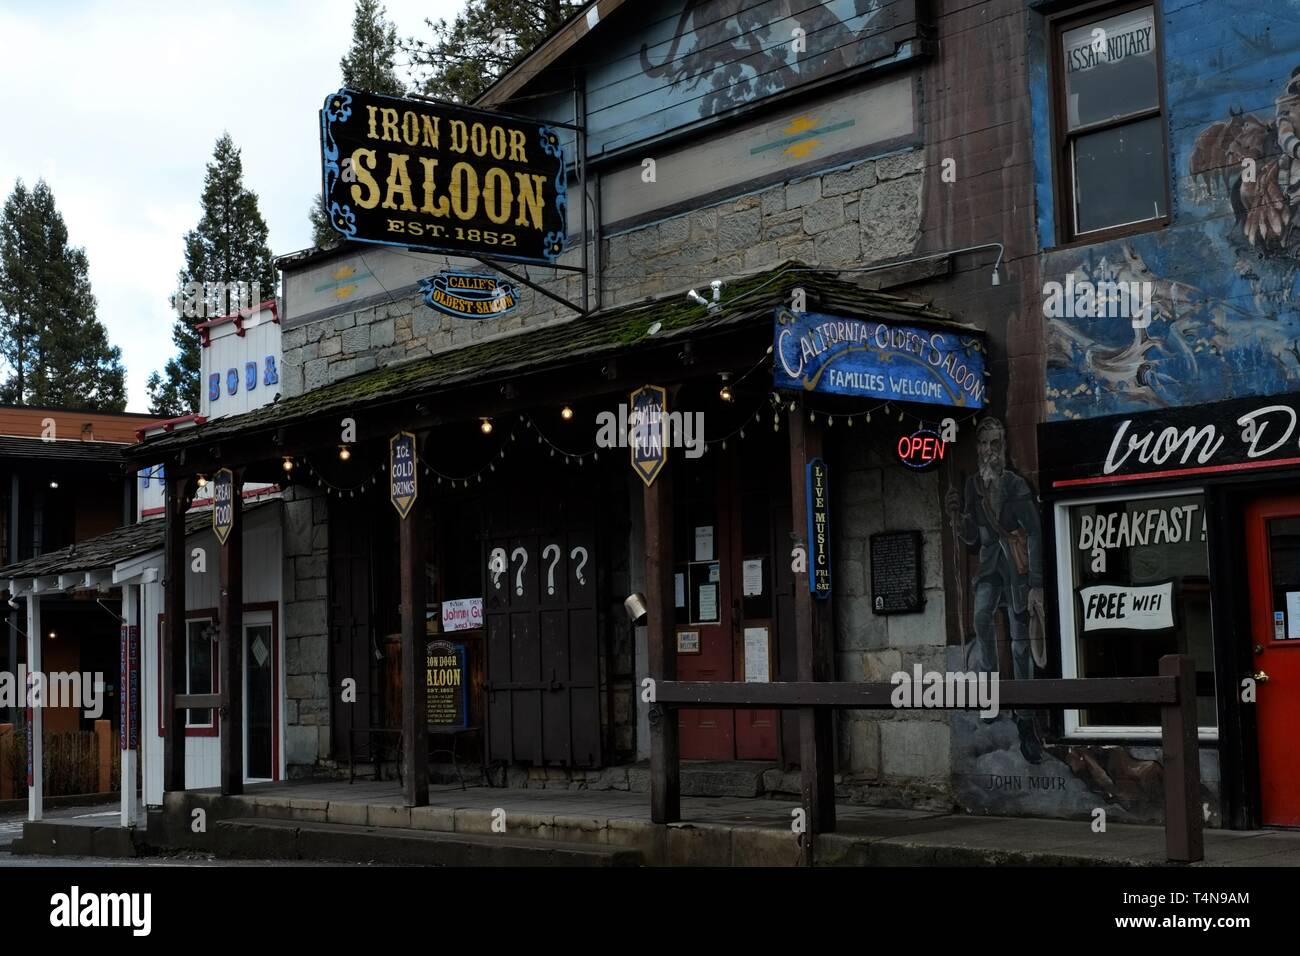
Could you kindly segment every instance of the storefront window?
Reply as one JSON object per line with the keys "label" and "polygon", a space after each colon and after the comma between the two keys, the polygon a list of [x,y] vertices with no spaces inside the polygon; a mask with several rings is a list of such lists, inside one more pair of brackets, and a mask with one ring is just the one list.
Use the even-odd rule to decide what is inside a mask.
{"label": "storefront window", "polygon": [[[1058,550],[1061,577],[1060,600],[1063,643],[1063,677],[1093,678],[1156,676],[1161,656],[1178,653],[1193,657],[1197,674],[1198,720],[1202,731],[1217,729],[1210,594],[1204,498],[1200,493],[1153,497],[1110,499],[1058,506]],[[1127,734],[1159,734],[1160,717],[1158,707],[1131,705],[1067,712],[1067,732]]]}

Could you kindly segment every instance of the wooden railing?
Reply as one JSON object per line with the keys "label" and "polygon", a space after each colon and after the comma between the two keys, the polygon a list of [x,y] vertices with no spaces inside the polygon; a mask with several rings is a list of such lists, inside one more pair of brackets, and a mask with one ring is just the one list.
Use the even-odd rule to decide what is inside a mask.
{"label": "wooden railing", "polygon": [[[1131,678],[1010,680],[998,682],[999,709],[1148,704],[1160,706],[1164,763],[1166,854],[1170,861],[1188,863],[1203,860],[1203,820],[1200,802],[1200,776],[1194,664],[1190,657],[1170,654],[1160,660],[1159,677]],[[774,682],[770,683],[657,681],[655,689],[656,720],[671,718],[675,709],[692,708],[829,709],[896,709],[890,699],[897,686],[886,682]],[[669,793],[668,806],[676,806],[680,766],[675,746],[664,757],[662,748],[652,748],[651,785],[652,793]],[[813,821],[821,821],[820,832],[834,831],[834,814],[810,814],[807,845],[810,851],[815,833]],[[834,792],[823,780],[819,787],[805,778],[803,793]],[[976,710],[981,707],[973,699],[963,708],[946,708]]]}

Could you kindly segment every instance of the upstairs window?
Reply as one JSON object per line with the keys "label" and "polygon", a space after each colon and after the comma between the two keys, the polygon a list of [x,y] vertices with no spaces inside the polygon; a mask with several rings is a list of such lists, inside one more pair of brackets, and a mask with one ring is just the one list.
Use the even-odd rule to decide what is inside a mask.
{"label": "upstairs window", "polygon": [[1166,155],[1156,11],[1152,3],[1100,9],[1088,14],[1058,21],[1052,31],[1056,98],[1055,120],[1061,240],[1102,239],[1168,220],[1168,160]]}

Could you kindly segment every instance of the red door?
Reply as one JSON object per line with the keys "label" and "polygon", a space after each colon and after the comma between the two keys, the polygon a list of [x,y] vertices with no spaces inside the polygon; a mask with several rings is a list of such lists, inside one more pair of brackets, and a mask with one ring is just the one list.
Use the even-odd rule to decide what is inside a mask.
{"label": "red door", "polygon": [[[735,447],[716,449],[698,460],[683,460],[682,481],[677,493],[676,568],[681,584],[677,621],[679,679],[686,681],[742,681],[748,679],[777,680],[770,514],[773,504],[768,487],[752,488],[761,473],[742,466],[741,456]],[[717,760],[776,760],[779,722],[775,710],[681,710],[679,751],[684,759]],[[745,569],[748,561],[750,569],[747,587]]]}
{"label": "red door", "polygon": [[1246,508],[1247,551],[1251,601],[1251,622],[1259,748],[1262,821],[1269,826],[1300,826],[1300,753],[1297,748],[1300,719],[1300,496],[1264,498]]}

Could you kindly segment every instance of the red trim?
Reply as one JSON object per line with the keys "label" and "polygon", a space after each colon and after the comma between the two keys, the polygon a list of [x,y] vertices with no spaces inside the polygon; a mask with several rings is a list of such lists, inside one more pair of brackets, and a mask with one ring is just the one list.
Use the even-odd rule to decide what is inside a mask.
{"label": "red trim", "polygon": [[194,425],[202,425],[208,420],[206,416],[195,414],[191,414],[174,418],[154,421],[136,430],[137,440],[145,440],[145,432],[160,428],[167,433],[171,433],[177,426],[191,421]]}
{"label": "red trim", "polygon": [[[279,492],[283,489],[274,484],[265,488],[249,490],[245,490],[241,492],[243,498],[248,499]],[[143,509],[140,516],[147,517],[165,513],[165,506]],[[190,510],[211,504],[212,498],[193,499]]]}
{"label": "red trim", "polygon": [[1119,476],[1105,476],[1054,481],[1052,487],[1062,487],[1107,484],[1146,479],[1190,476],[1251,470],[1292,465],[1300,465],[1300,457],[1292,458],[1178,469],[1164,471],[1136,473]]}
{"label": "red trim", "polygon": [[271,310],[273,317],[273,323],[280,324],[277,302],[274,298],[228,315],[212,319],[199,323],[194,326],[199,332],[201,337],[201,346],[205,348],[209,347],[211,342],[210,333],[211,328],[230,322],[234,322],[237,336],[243,336],[247,333],[243,326],[244,320],[255,313],[265,310]]}

